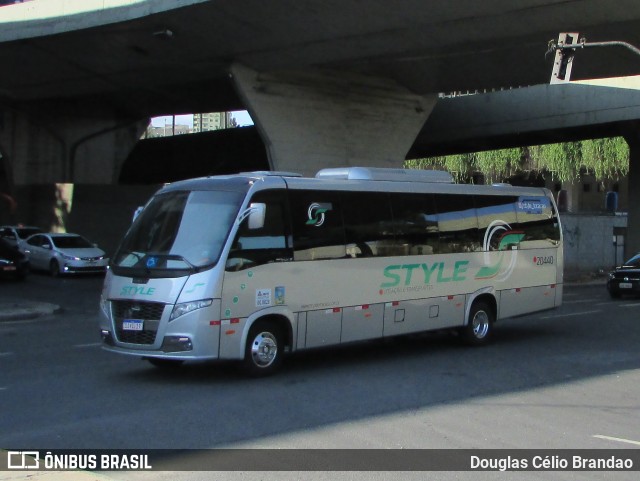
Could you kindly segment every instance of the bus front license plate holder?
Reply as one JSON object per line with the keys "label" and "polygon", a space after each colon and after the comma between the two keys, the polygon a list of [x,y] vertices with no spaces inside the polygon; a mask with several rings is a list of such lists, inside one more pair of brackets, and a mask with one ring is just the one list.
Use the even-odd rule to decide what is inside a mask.
{"label": "bus front license plate holder", "polygon": [[124,319],[123,322],[122,329],[125,331],[142,331],[143,329],[143,325],[144,321],[143,320],[133,319]]}

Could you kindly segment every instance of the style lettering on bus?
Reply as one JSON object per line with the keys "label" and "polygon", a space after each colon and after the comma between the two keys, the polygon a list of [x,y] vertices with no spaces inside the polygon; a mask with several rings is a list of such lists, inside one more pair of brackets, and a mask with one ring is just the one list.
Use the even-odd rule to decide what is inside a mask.
{"label": "style lettering on bus", "polygon": [[123,286],[120,295],[124,296],[139,295],[144,295],[149,296],[154,294],[155,288],[148,287],[142,286]]}
{"label": "style lettering on bus", "polygon": [[418,279],[425,284],[449,282],[457,282],[466,280],[465,273],[468,267],[469,261],[456,261],[449,276],[445,275],[447,268],[444,262],[437,262],[430,265],[426,263],[415,264],[391,265],[384,268],[383,275],[390,280],[381,284],[382,288],[394,287],[400,285],[408,286],[415,282],[419,282]]}

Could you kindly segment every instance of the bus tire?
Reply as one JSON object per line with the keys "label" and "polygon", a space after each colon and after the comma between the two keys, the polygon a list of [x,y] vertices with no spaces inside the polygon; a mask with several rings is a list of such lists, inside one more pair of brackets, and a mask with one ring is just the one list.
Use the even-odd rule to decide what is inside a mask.
{"label": "bus tire", "polygon": [[250,328],[247,340],[243,365],[244,371],[249,375],[253,377],[258,377],[270,375],[277,371],[281,364],[284,353],[284,338],[280,329],[274,322],[262,321],[258,321]]}
{"label": "bus tire", "polygon": [[476,346],[487,344],[491,340],[493,329],[493,325],[495,321],[495,313],[489,304],[483,301],[475,301],[471,307],[467,324],[460,331],[462,341],[467,345]]}

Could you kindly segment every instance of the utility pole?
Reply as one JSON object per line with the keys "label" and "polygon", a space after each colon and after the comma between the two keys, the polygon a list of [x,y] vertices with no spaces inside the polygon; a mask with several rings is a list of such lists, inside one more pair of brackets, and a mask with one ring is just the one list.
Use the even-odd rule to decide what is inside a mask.
{"label": "utility pole", "polygon": [[574,55],[578,49],[598,47],[621,47],[625,48],[640,56],[640,49],[627,42],[621,41],[587,42],[585,38],[579,38],[579,34],[577,33],[560,33],[557,41],[553,40],[549,41],[548,46],[547,55],[555,50],[555,58],[550,83],[552,84],[569,82],[570,78]]}

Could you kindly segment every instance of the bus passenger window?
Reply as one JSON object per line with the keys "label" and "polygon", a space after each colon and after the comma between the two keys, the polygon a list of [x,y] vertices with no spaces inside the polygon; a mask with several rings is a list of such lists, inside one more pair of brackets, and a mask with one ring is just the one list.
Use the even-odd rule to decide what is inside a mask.
{"label": "bus passenger window", "polygon": [[266,204],[266,209],[264,227],[257,229],[249,229],[247,220],[243,221],[234,240],[226,265],[226,271],[235,271],[253,267],[273,262],[292,261],[292,254],[288,234],[285,195],[284,191],[275,190],[257,192],[250,202]]}
{"label": "bus passenger window", "polygon": [[438,225],[440,236],[440,245],[441,253],[454,253],[480,251],[482,246],[478,230],[478,225],[473,197],[472,195],[445,194],[436,194],[436,204],[438,212]]}
{"label": "bus passenger window", "polygon": [[519,228],[524,234],[521,244],[522,248],[554,247],[558,245],[560,240],[560,231],[556,213],[549,199],[544,196],[522,196],[517,199],[516,207],[518,223]]}
{"label": "bus passenger window", "polygon": [[316,190],[312,191],[302,190],[289,190],[293,236],[294,257],[295,261],[302,261],[345,258],[347,254],[345,243],[340,194],[339,192]]}
{"label": "bus passenger window", "polygon": [[401,246],[396,244],[388,193],[346,192],[342,194],[345,232],[348,254],[352,257],[372,257],[406,255]]}
{"label": "bus passenger window", "polygon": [[483,244],[483,249],[488,251],[499,250],[508,250],[519,247],[519,240],[522,234],[518,229],[515,206],[517,201],[517,196],[499,195],[474,195],[480,233]]}
{"label": "bus passenger window", "polygon": [[407,246],[407,255],[426,255],[439,253],[439,238],[437,216],[433,194],[400,194],[392,193],[391,198],[395,232],[398,244]]}

